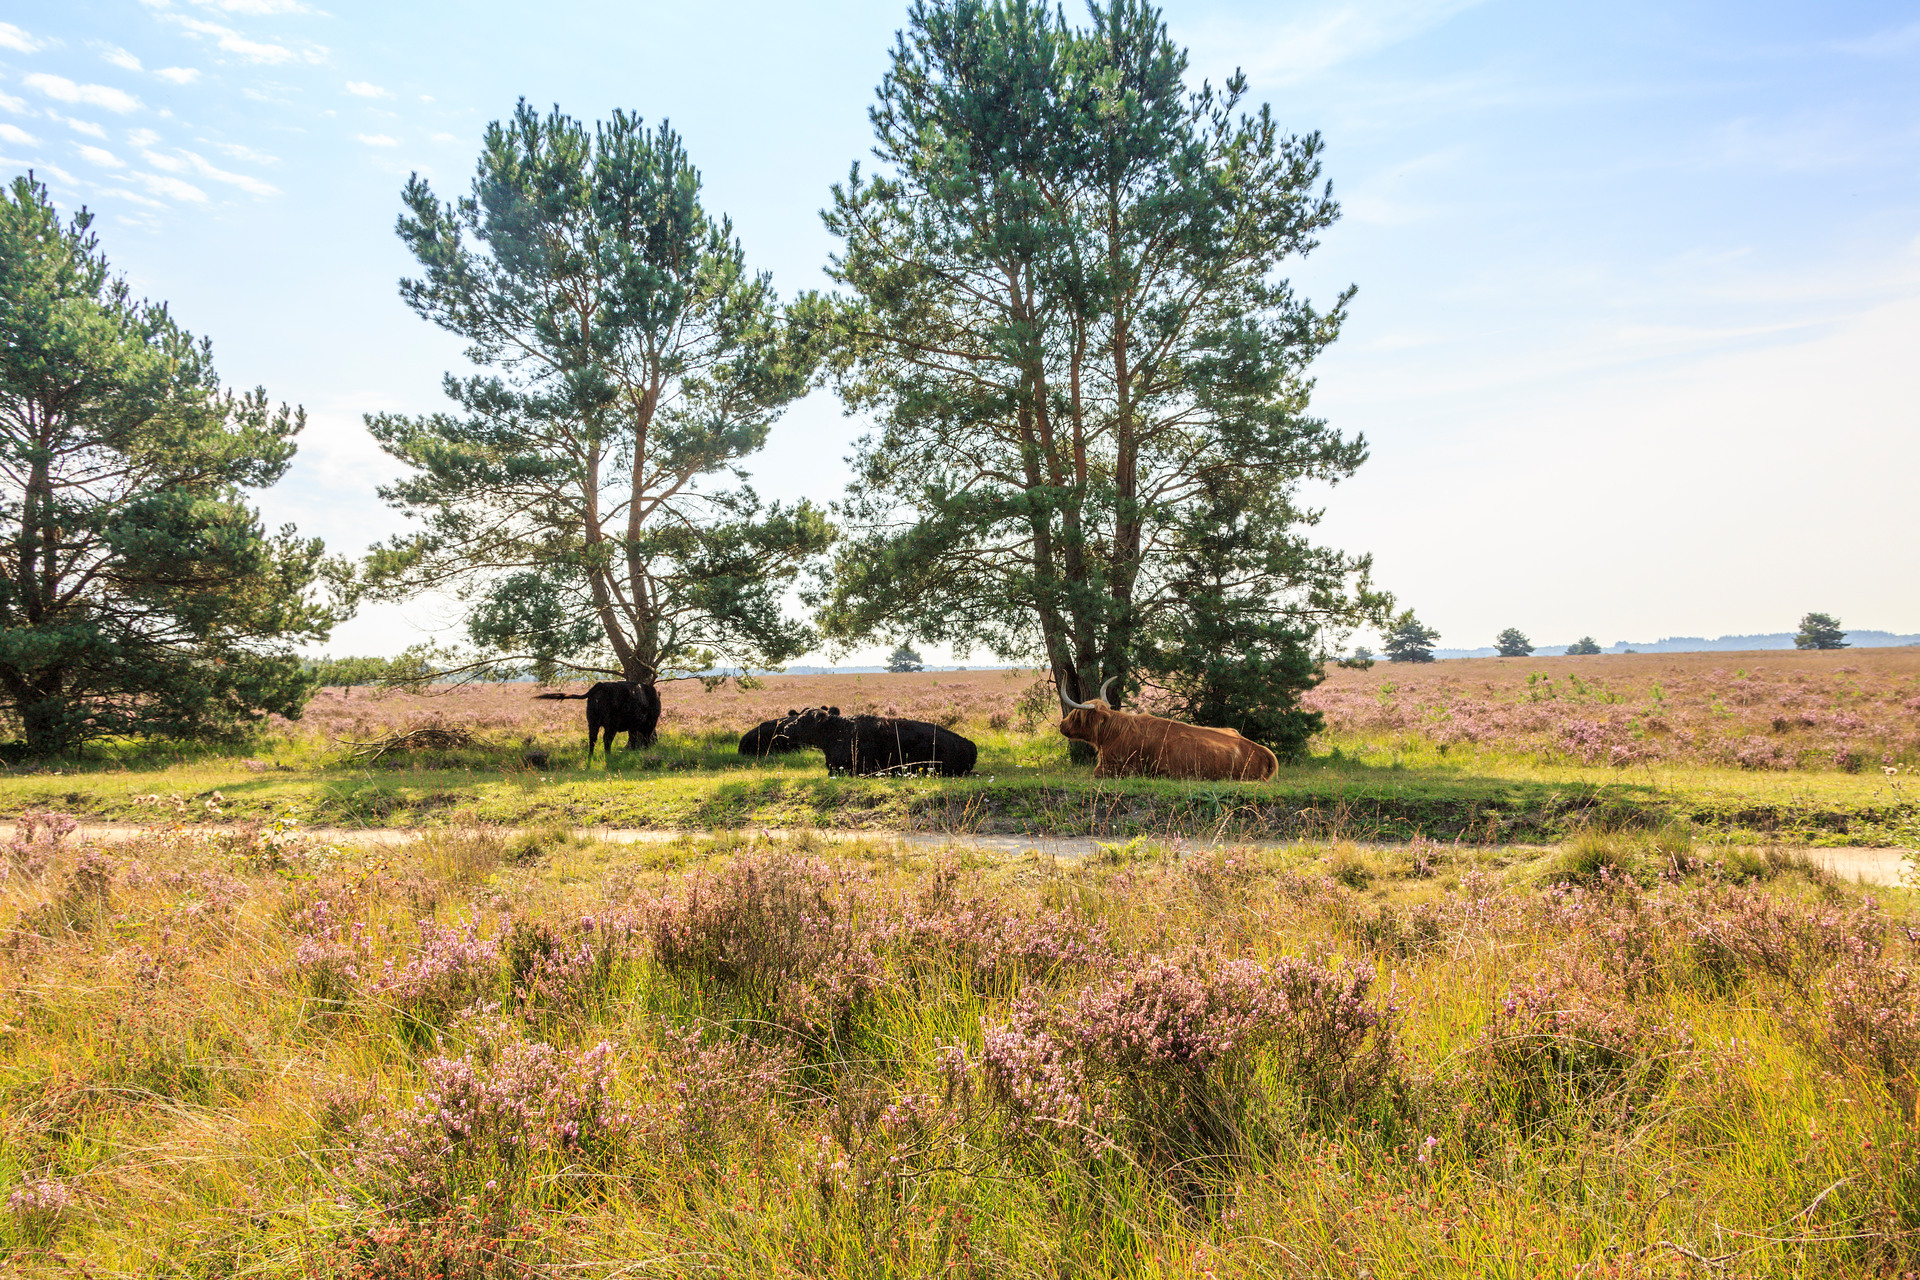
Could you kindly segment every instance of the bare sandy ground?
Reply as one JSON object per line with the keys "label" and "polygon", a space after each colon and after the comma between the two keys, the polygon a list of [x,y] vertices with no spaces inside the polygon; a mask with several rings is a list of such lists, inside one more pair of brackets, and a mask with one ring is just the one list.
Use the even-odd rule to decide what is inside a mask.
{"label": "bare sandy ground", "polygon": [[[1072,860],[1091,855],[1115,840],[1081,836],[1016,836],[811,829],[808,835],[830,841],[893,842],[905,848],[926,849],[959,848],[1014,858],[1037,854]],[[1841,847],[1788,847],[1847,880],[1876,885],[1899,885],[1909,870],[1903,850],[1891,848]],[[402,846],[424,834],[417,828],[348,829],[308,828],[302,834],[321,843]],[[616,843],[648,844],[667,843],[688,835],[706,835],[710,832],[592,827],[576,829],[578,836]],[[79,825],[76,838],[107,844],[131,840],[150,828],[137,824],[101,823]],[[752,828],[752,832],[775,838],[801,833],[780,828]],[[16,824],[0,821],[0,844],[15,838]],[[1226,842],[1238,847],[1280,847],[1279,842]],[[210,825],[185,828],[214,834],[234,828]],[[1193,841],[1190,848],[1208,847],[1207,842]]]}

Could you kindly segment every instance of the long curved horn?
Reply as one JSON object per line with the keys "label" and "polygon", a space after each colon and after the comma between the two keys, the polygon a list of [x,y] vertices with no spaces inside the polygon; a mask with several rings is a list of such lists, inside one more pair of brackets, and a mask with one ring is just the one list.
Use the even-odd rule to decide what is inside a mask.
{"label": "long curved horn", "polygon": [[1106,701],[1108,687],[1120,677],[1110,677],[1102,683],[1098,697],[1102,701]]}
{"label": "long curved horn", "polygon": [[1076,709],[1084,709],[1089,705],[1086,703],[1076,702],[1065,694],[1058,681],[1056,681],[1056,691],[1063,708],[1063,713]]}

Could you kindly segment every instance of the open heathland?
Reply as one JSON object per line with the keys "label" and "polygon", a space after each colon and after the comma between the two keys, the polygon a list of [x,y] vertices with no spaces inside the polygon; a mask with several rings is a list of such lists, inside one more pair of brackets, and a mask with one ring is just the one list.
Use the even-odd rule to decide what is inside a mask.
{"label": "open heathland", "polygon": [[791,840],[690,839],[641,851],[546,834],[447,831],[405,851],[320,847],[283,832],[154,833],[111,849],[77,846],[62,820],[38,820],[6,849],[0,916],[0,1250],[10,1274],[357,1277],[686,1276],[1844,1276],[1905,1274],[1920,1266],[1920,1155],[1913,1126],[1920,1017],[1911,895],[1871,899],[1776,851],[1701,851],[1682,832],[1600,833],[1520,863],[1438,844],[1190,853],[1142,841],[1074,866]]}
{"label": "open heathland", "polygon": [[[38,808],[98,819],[295,820],[319,826],[548,825],[720,829],[761,826],[1048,834],[1469,839],[1476,842],[1558,841],[1598,821],[1654,826],[1679,821],[1720,839],[1894,845],[1920,840],[1910,769],[1918,650],[1854,654],[1753,655],[1782,665],[1749,668],[1746,655],[1473,661],[1335,671],[1312,696],[1330,723],[1307,758],[1286,764],[1271,783],[1178,783],[1149,779],[1100,780],[1069,760],[1050,687],[1032,671],[769,677],[754,689],[666,683],[660,743],[585,765],[583,703],[536,700],[529,684],[472,685],[414,694],[363,688],[321,690],[299,722],[278,722],[239,747],[180,746],[163,742],[100,744],[78,759],[0,766],[0,817]],[[755,761],[734,751],[739,732],[792,707],[827,704],[948,724],[979,742],[977,772],[969,778],[828,778],[817,751]],[[1775,767],[1749,767],[1712,758],[1711,743],[1739,743],[1788,713],[1818,722],[1773,735],[1784,744],[1863,721],[1879,736],[1856,731],[1845,757],[1832,746],[1782,748]],[[1566,742],[1611,715],[1662,748],[1590,760]],[[1474,724],[1477,739],[1445,740],[1452,715]],[[1666,704],[1664,738],[1646,703]],[[1700,760],[1672,746],[1684,732]]]}

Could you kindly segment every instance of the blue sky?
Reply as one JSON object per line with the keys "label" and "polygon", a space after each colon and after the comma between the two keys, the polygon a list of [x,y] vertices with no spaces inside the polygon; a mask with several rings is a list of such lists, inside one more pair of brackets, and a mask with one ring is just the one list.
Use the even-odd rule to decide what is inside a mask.
{"label": "blue sky", "polygon": [[[1378,579],[1458,647],[1479,646],[1510,624],[1545,642],[1787,630],[1810,608],[1861,626],[1920,633],[1920,150],[1920,9],[1911,3],[1532,3],[1456,0],[1252,4],[1189,0],[1166,9],[1200,79],[1240,68],[1289,130],[1320,130],[1344,219],[1293,276],[1314,297],[1359,285],[1348,332],[1319,366],[1318,412],[1373,444],[1359,477],[1324,494],[1326,542],[1375,553]],[[750,258],[787,293],[823,284],[825,191],[870,144],[866,112],[905,4],[382,5],[263,0],[9,4],[0,20],[0,159],[8,175],[33,166],[64,208],[88,204],[114,266],[213,343],[225,379],[307,406],[311,423],[292,476],[261,499],[265,511],[350,552],[402,526],[372,493],[391,468],[360,427],[365,411],[437,411],[441,371],[459,364],[457,344],[404,309],[394,284],[411,266],[392,230],[404,177],[418,169],[447,196],[464,188],[482,129],[522,97],[592,119],[621,106],[675,124],[705,176],[708,207],[731,214]],[[823,392],[792,410],[753,469],[763,494],[831,500],[858,426]],[[393,652],[449,623],[442,605],[372,609],[336,633],[333,652]]]}

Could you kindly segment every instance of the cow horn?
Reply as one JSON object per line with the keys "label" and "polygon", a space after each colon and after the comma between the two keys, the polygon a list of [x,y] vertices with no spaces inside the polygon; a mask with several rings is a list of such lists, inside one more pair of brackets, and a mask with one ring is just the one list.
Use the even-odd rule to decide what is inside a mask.
{"label": "cow horn", "polygon": [[1088,704],[1075,701],[1068,696],[1056,680],[1056,690],[1063,708],[1063,713],[1077,709],[1085,709]]}
{"label": "cow horn", "polygon": [[1102,683],[1098,697],[1102,701],[1106,701],[1108,687],[1120,677],[1110,677]]}

